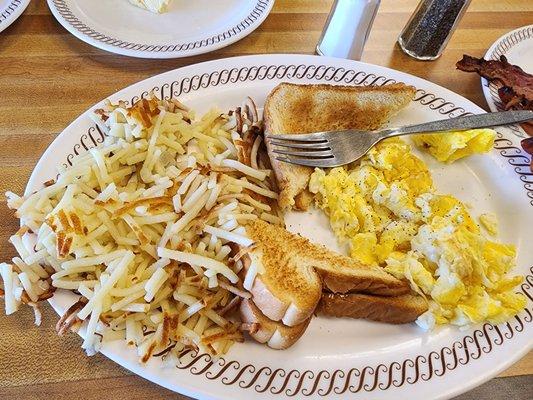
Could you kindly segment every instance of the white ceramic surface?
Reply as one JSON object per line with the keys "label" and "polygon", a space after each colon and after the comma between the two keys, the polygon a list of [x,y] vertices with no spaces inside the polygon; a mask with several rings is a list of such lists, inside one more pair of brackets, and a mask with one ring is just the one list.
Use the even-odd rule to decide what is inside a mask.
{"label": "white ceramic surface", "polygon": [[260,25],[268,15],[275,0],[173,0],[167,12],[162,14],[155,14],[132,5],[126,0],[47,0],[51,11],[59,22],[71,33],[80,39],[98,48],[122,55],[145,58],[176,58],[202,54],[224,47],[239,40],[248,35]]}
{"label": "white ceramic surface", "polygon": [[[502,54],[505,56],[511,64],[518,65],[525,71],[529,73],[533,73],[533,25],[528,25],[517,29],[506,34],[501,37],[489,48],[484,57],[486,60],[498,60]],[[489,107],[492,112],[503,111],[504,109],[498,94],[498,84],[490,83],[485,78],[481,78],[483,93]],[[517,137],[525,138],[527,135],[520,126],[517,125],[510,128]]]}
{"label": "white ceramic surface", "polygon": [[[216,361],[208,356],[185,354],[179,366],[164,367],[160,359],[154,359],[145,365],[138,364],[135,350],[120,342],[104,344],[102,353],[137,374],[177,392],[203,399],[279,399],[283,398],[382,399],[442,399],[449,398],[480,384],[502,371],[529,351],[533,344],[533,271],[529,241],[533,234],[533,181],[515,135],[507,129],[499,128],[494,151],[487,155],[473,157],[446,166],[421,153],[430,168],[439,191],[452,194],[474,206],[473,213],[496,212],[500,221],[500,240],[515,243],[518,249],[518,264],[514,272],[526,275],[526,280],[520,288],[529,298],[528,308],[507,323],[496,326],[485,324],[462,331],[453,327],[446,327],[427,333],[412,325],[397,326],[347,319],[314,318],[308,330],[297,344],[285,351],[276,351],[250,341],[235,345],[227,355]],[[251,96],[261,105],[270,91],[279,82],[348,84],[379,84],[400,81],[413,85],[418,89],[415,100],[390,124],[414,123],[484,111],[471,102],[448,90],[416,77],[386,68],[348,60],[298,55],[270,55],[232,58],[203,63],[167,72],[133,85],[110,96],[111,101],[122,99],[134,101],[151,90],[163,97],[174,96],[201,112],[215,106],[227,110],[240,104],[244,96]],[[99,103],[71,123],[48,148],[37,165],[26,189],[31,192],[52,176],[59,162],[68,164],[75,155],[103,140],[88,115]],[[292,214],[287,219],[290,229],[301,232],[312,240],[335,246],[325,218],[316,213],[312,215]],[[76,300],[72,293],[58,291],[50,302],[59,314]]]}
{"label": "white ceramic surface", "polygon": [[31,0],[0,0],[0,32],[1,32],[13,23],[23,12],[29,4]]}

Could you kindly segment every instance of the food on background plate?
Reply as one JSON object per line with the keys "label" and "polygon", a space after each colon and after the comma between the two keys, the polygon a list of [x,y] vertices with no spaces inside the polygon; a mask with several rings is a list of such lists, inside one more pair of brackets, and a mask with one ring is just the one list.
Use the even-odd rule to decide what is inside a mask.
{"label": "food on background plate", "polygon": [[[265,132],[272,135],[278,134],[307,133],[328,130],[342,130],[351,129],[372,130],[380,127],[409,103],[416,92],[414,87],[400,83],[381,86],[343,86],[321,85],[301,85],[282,83],[272,90],[266,101],[264,110]],[[306,210],[312,201],[312,197],[306,188],[313,168],[284,163],[276,160],[272,156],[271,163],[276,175],[280,191],[279,205],[283,210],[291,209]]]}
{"label": "food on background plate", "polygon": [[186,348],[198,349],[213,354],[224,354],[234,342],[243,340],[240,321],[230,318],[240,299],[250,297],[242,288],[243,264],[231,244],[250,245],[244,226],[249,221],[261,218],[280,224],[269,167],[257,153],[262,144],[256,106],[249,101],[230,115],[213,110],[197,120],[193,111],[176,100],[160,100],[153,97],[140,100],[129,108],[123,101],[95,111],[95,118],[99,129],[108,135],[103,144],[75,158],[71,167],[59,169],[57,179],[46,182],[40,190],[23,197],[8,192],[8,205],[21,220],[21,229],[9,239],[19,254],[11,264],[4,263],[1,267],[6,313],[11,314],[23,303],[35,308],[37,322],[41,322],[38,302],[50,297],[57,288],[79,292],[80,298],[63,316],[57,326],[58,333],[62,334],[88,321],[83,347],[90,355],[99,350],[102,341],[122,339],[137,347],[141,361],[147,361],[152,354],[170,350],[174,355]]}
{"label": "food on background plate", "polygon": [[[501,55],[499,60],[486,60],[465,55],[464,54],[462,59],[455,64],[459,70],[467,72],[475,72],[489,81],[500,85],[498,92],[500,98],[506,110],[510,109],[525,110],[533,110],[533,75],[526,72],[518,66],[510,64],[505,56]],[[521,124],[526,132],[533,134],[533,124],[529,122]]]}
{"label": "food on background plate", "polygon": [[499,92],[506,109],[512,108],[533,110],[533,75],[526,72],[518,66],[510,64],[505,56],[501,55],[499,60],[485,60],[482,58],[475,58],[464,54],[463,57],[456,65],[458,69],[467,72],[475,72],[490,81],[495,81],[502,85]]}
{"label": "food on background plate", "polygon": [[132,4],[140,8],[150,11],[154,13],[163,13],[167,11],[171,0],[127,0]]}
{"label": "food on background plate", "polygon": [[450,163],[462,158],[475,154],[487,153],[493,148],[496,132],[491,129],[474,129],[463,131],[454,131],[443,134],[426,134],[414,135],[412,138],[413,142],[421,149],[429,153],[439,161]]}

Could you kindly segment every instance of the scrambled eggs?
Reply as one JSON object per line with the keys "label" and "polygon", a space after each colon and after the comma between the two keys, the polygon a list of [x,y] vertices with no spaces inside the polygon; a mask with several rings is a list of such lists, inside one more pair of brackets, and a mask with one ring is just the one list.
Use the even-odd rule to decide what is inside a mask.
{"label": "scrambled eggs", "polygon": [[317,168],[312,175],[309,185],[310,191],[316,194],[316,205],[327,213],[333,230],[340,241],[349,244],[350,255],[363,263],[382,266],[395,277],[409,279],[412,289],[429,300],[429,310],[416,321],[421,326],[429,330],[436,324],[450,323],[461,326],[484,321],[496,323],[506,320],[525,307],[526,297],[513,292],[513,288],[522,281],[522,277],[508,277],[507,273],[513,267],[516,253],[514,246],[491,241],[484,237],[464,204],[452,196],[436,194],[431,176],[425,163],[411,152],[410,146],[399,139],[390,139],[377,145],[356,165],[334,168],[326,172]]}
{"label": "scrambled eggs", "polygon": [[413,136],[413,140],[418,147],[427,151],[439,161],[444,162],[452,162],[472,154],[489,152],[493,148],[496,133],[493,129],[474,129],[473,130],[457,131],[447,133],[423,134]]}
{"label": "scrambled eggs", "polygon": [[490,235],[495,236],[498,234],[498,223],[496,215],[492,213],[486,213],[481,215],[480,214],[479,219],[480,223],[486,230]]}

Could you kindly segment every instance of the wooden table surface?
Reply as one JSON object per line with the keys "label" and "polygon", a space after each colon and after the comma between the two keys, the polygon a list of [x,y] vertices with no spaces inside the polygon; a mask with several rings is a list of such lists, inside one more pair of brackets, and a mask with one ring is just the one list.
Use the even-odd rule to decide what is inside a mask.
{"label": "wooden table surface", "polygon": [[[0,35],[0,194],[9,189],[21,193],[37,160],[49,144],[66,125],[93,104],[120,89],[144,78],[189,64],[231,56],[262,53],[301,53],[312,54],[333,0],[277,0],[272,13],[256,31],[236,44],[212,53],[190,58],[170,60],[150,60],[129,58],[101,51],[78,40],[59,25],[50,13],[45,0],[33,0],[22,16]],[[14,317],[5,317],[0,311],[0,399],[155,399],[185,399],[133,375],[102,356],[86,357],[80,347],[81,340],[74,334],[60,340],[53,330],[57,317],[46,304],[42,327],[33,326],[31,313],[23,310]],[[474,0],[441,58],[433,62],[418,62],[404,55],[395,44],[397,36],[415,7],[417,0],[383,0],[363,56],[363,61],[390,67],[425,78],[452,90],[486,108],[478,78],[472,74],[454,72],[454,65],[464,52],[479,57],[502,34],[521,26],[533,23],[533,2],[529,0]],[[15,254],[7,242],[8,236],[17,230],[17,222],[2,199],[0,203],[0,252],[3,261],[9,259]],[[500,376],[533,375],[533,353],[532,352]]]}

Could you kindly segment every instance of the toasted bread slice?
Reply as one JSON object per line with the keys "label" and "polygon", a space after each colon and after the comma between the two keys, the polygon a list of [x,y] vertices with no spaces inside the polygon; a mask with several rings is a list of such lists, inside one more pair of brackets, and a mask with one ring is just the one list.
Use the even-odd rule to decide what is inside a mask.
{"label": "toasted bread slice", "polygon": [[361,291],[374,294],[389,295],[398,295],[410,292],[408,284],[392,276],[379,267],[366,266],[348,257],[332,252],[323,246],[312,244],[306,239],[289,232],[283,227],[257,220],[247,226],[247,234],[254,242],[254,247],[250,252],[251,262],[257,270],[262,272],[255,277],[251,290],[253,301],[265,316],[275,321],[281,320],[285,325],[292,326],[300,324],[313,313],[322,295],[323,288],[333,292],[344,293],[352,291]]}
{"label": "toasted bread slice", "polygon": [[[309,133],[318,131],[351,129],[370,130],[378,129],[400,110],[409,104],[415,93],[415,88],[401,83],[379,86],[299,85],[287,83],[282,83],[272,90],[266,101],[264,110],[265,132],[272,135],[278,134]],[[270,156],[272,166],[275,172],[280,192],[278,203],[282,209],[307,209],[312,199],[307,192],[308,181],[312,172],[311,168],[283,163]],[[271,147],[266,143],[270,155]]]}
{"label": "toasted bread slice", "polygon": [[427,302],[423,297],[413,294],[407,294],[399,296],[389,297],[367,295],[358,293],[346,294],[340,294],[324,293],[320,303],[317,309],[317,313],[328,316],[358,318],[394,324],[401,324],[415,321],[418,317],[428,309]]}
{"label": "toasted bread slice", "polygon": [[265,316],[274,321],[282,321],[285,325],[292,326],[300,324],[312,315],[322,295],[322,285],[320,277],[309,263],[302,262],[294,252],[294,248],[272,236],[279,230],[286,232],[284,228],[271,225],[262,221],[251,224],[247,228],[248,235],[254,242],[255,246],[250,253],[251,263],[256,265],[258,271],[264,271],[255,277],[250,291],[253,297],[253,301]]}
{"label": "toasted bread slice", "polygon": [[263,314],[251,300],[243,300],[240,305],[240,314],[242,322],[247,323],[254,323],[258,324],[257,330],[253,330],[249,332],[251,337],[260,343],[265,343],[270,347],[276,349],[285,349],[291,346],[302,336],[310,322],[310,318],[297,325],[290,327],[285,325],[281,322],[272,321]]}

